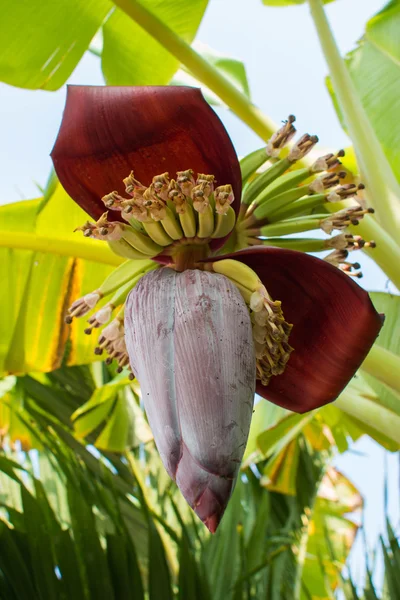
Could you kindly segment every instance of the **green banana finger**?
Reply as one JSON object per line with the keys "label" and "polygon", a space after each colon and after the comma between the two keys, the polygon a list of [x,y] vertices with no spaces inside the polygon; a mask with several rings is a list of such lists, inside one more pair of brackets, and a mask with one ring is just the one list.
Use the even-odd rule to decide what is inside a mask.
{"label": "green banana finger", "polygon": [[194,211],[192,206],[188,201],[186,205],[186,210],[184,214],[179,214],[179,218],[181,226],[183,230],[185,237],[191,238],[196,236],[197,228],[196,219]]}
{"label": "green banana finger", "polygon": [[214,230],[214,214],[212,209],[209,204],[206,209],[203,213],[198,214],[199,221],[197,234],[199,238],[206,238],[211,236]]}
{"label": "green banana finger", "polygon": [[[111,272],[101,285],[99,289],[103,296],[108,295],[131,279],[150,265],[152,261],[146,260],[132,262],[131,260],[127,260]],[[143,255],[137,258],[145,258]],[[110,242],[110,245],[114,243],[116,242]]]}
{"label": "green banana finger", "polygon": [[123,238],[126,241],[137,250],[149,256],[154,256],[158,254],[162,251],[163,247],[157,244],[150,238],[146,235],[142,234],[131,229],[124,229]]}
{"label": "green banana finger", "polygon": [[151,238],[155,243],[165,247],[169,245],[173,242],[173,239],[168,235],[163,227],[160,222],[153,221],[151,222],[143,223],[143,227],[146,232]]}
{"label": "green banana finger", "polygon": [[236,219],[236,215],[234,209],[230,206],[226,214],[217,214],[215,227],[211,237],[215,239],[221,238],[227,236],[233,229],[235,225]]}
{"label": "green banana finger", "polygon": [[111,250],[116,254],[125,258],[133,260],[149,260],[149,255],[141,252],[132,247],[125,239],[121,239],[116,241],[108,241],[108,244]]}
{"label": "green banana finger", "polygon": [[166,216],[161,222],[162,225],[167,234],[174,240],[178,240],[183,237],[183,233],[182,229],[173,212],[167,205],[166,207]]}

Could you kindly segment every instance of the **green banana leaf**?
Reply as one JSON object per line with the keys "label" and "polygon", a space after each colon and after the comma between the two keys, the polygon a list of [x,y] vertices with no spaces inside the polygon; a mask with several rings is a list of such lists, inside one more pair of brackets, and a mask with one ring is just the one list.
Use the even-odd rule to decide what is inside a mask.
{"label": "green banana leaf", "polygon": [[[15,86],[32,89],[57,90],[66,82],[87,50],[95,34],[102,28],[104,43],[102,61],[103,72],[108,84],[129,85],[167,84],[180,65],[163,47],[146,33],[121,10],[108,0],[59,0],[56,4],[50,0],[36,1],[22,0],[15,3],[4,2],[0,24],[0,34],[3,41],[3,50],[0,57],[0,80]],[[189,3],[184,0],[141,0],[142,4],[162,20],[168,23],[185,41],[192,42],[207,5],[207,0],[193,0]]]}

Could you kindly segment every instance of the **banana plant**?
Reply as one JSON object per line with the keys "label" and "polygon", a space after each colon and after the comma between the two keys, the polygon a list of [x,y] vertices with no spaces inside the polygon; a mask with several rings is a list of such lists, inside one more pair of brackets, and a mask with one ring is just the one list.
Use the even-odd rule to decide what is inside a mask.
{"label": "banana plant", "polygon": [[[63,364],[78,365],[108,354],[107,363],[116,360],[120,376],[101,397],[59,407],[59,417],[69,429],[72,416],[77,435],[113,452],[132,445],[132,422],[140,417],[136,392],[129,383],[129,365],[141,382],[144,405],[165,467],[199,517],[212,532],[217,528],[232,491],[246,445],[255,390],[274,404],[306,415],[283,413],[269,429],[257,433],[253,450],[261,467],[260,482],[278,491],[285,488],[297,494],[295,467],[310,442],[323,453],[367,432],[393,451],[399,445],[398,337],[382,333],[367,356],[383,322],[366,295],[351,279],[361,275],[359,264],[348,261],[348,253],[360,249],[371,254],[396,285],[400,286],[398,232],[400,195],[391,148],[382,149],[367,97],[358,97],[364,78],[357,78],[357,61],[350,62],[351,78],[339,54],[320,0],[308,0],[330,71],[338,110],[352,138],[364,185],[341,168],[342,150],[309,160],[318,138],[306,134],[293,144],[294,118],[291,114],[279,131],[217,67],[189,46],[207,3],[198,1],[191,11],[170,2],[155,10],[148,1],[118,0],[111,15],[107,2],[93,12],[89,3],[82,14],[72,42],[64,11],[45,5],[52,35],[44,35],[46,44],[6,56],[0,72],[9,83],[53,89],[63,84],[101,25],[105,43],[99,52],[106,80],[112,84],[167,84],[180,64],[268,143],[239,163],[226,131],[196,90],[173,88],[70,88],[63,124],[53,152],[53,161],[62,186],[81,208],[72,202],[53,175],[42,198],[3,208],[2,263],[12,291],[4,300],[6,316],[2,343],[3,373],[49,372]],[[398,16],[393,2],[368,25],[364,52],[395,52],[383,33]],[[1,419],[27,447],[33,427],[19,413],[12,427],[12,406],[3,403]],[[133,43],[144,49],[141,60],[115,72],[112,58],[129,53]],[[397,330],[396,300],[382,293],[373,300]],[[36,374],[16,383],[18,407],[24,407],[24,386],[37,390],[43,376]],[[335,230],[344,232],[326,239],[286,237],[320,230],[329,235]],[[34,5],[13,8],[8,19],[20,23],[19,11],[28,8],[36,19]],[[84,331],[76,319],[95,309]],[[307,255],[329,249],[331,253],[322,260]],[[60,47],[57,32],[61,26],[68,33]],[[153,75],[141,70],[140,64],[154,65]],[[71,235],[72,229],[82,230],[85,241]],[[357,381],[342,391],[360,366]],[[7,72],[10,55],[19,68]],[[158,71],[160,56],[165,58],[165,72]],[[72,47],[67,60],[58,51]],[[121,27],[135,36],[117,35]],[[16,30],[6,25],[4,36]],[[138,485],[138,495],[143,498],[143,485]],[[301,594],[297,577],[294,593]],[[97,343],[93,332],[102,329]],[[338,397],[336,404],[320,408]]]}

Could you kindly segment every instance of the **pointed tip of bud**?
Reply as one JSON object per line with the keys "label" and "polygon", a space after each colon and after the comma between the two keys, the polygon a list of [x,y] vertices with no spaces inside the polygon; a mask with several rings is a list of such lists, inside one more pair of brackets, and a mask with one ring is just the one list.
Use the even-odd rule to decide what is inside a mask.
{"label": "pointed tip of bud", "polygon": [[207,518],[204,522],[205,525],[213,535],[216,531],[220,522],[220,518],[216,515],[212,515],[211,517]]}
{"label": "pointed tip of bud", "polygon": [[211,533],[215,533],[223,515],[225,507],[222,507],[220,501],[212,490],[208,486],[199,499],[193,507],[193,509],[197,515],[207,527]]}

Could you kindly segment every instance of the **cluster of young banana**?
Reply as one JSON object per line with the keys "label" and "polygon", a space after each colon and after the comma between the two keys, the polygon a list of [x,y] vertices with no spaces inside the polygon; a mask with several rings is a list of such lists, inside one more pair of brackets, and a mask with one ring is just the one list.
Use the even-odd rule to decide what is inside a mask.
{"label": "cluster of young banana", "polygon": [[198,174],[196,180],[193,171],[190,169],[176,173],[176,179],[169,179],[168,173],[154,176],[151,184],[148,188],[135,179],[133,172],[123,180],[126,192],[131,198],[123,198],[116,190],[101,198],[107,208],[119,212],[127,223],[109,221],[105,212],[96,223],[88,222],[78,229],[83,231],[85,236],[106,240],[117,254],[134,259],[153,257],[161,253],[168,253],[167,248],[178,243],[199,244],[227,236],[235,227],[236,215],[231,205],[234,199],[232,188],[230,184],[215,187],[215,176],[208,174]]}
{"label": "cluster of young banana", "polygon": [[[294,164],[312,150],[319,139],[315,136],[303,135],[285,156],[280,156],[281,151],[295,133],[294,123],[295,118],[291,115],[267,146],[250,154],[241,161],[242,178],[244,185],[241,208],[236,227],[236,249],[259,244],[291,248],[306,252],[317,252],[326,250],[329,246],[327,240],[308,238],[288,238],[284,236],[320,229],[329,235],[335,230],[343,230],[348,227],[357,225],[364,216],[374,212],[372,208],[367,208],[362,194],[364,184],[342,183],[348,175],[341,167],[341,159],[346,155],[342,149],[335,154],[327,154],[317,159],[311,166],[293,169]],[[333,252],[327,259],[350,275],[361,277],[361,272],[353,272],[352,268],[359,268],[358,262],[353,265],[345,260],[348,253],[361,247],[376,247],[373,241],[366,242],[358,236],[358,243],[354,244],[350,234],[346,246],[340,248],[341,252]],[[270,161],[270,166],[265,169],[266,160]]]}
{"label": "cluster of young banana", "polygon": [[242,262],[231,259],[223,259],[210,263],[205,263],[205,268],[228,277],[237,287],[249,308],[252,325],[253,337],[256,359],[256,377],[264,385],[268,385],[270,378],[283,373],[293,348],[289,344],[289,336],[293,325],[286,322],[283,315],[280,301],[273,301],[267,290],[253,270]]}
{"label": "cluster of young banana", "polygon": [[[82,317],[93,311],[102,300],[111,297],[108,301],[99,308],[88,320],[88,327],[84,330],[87,335],[91,334],[93,330],[102,328],[94,353],[99,356],[106,352],[108,356],[105,361],[108,365],[115,359],[118,364],[117,372],[121,372],[124,367],[129,367],[129,359],[125,343],[124,317],[125,301],[129,293],[135,286],[142,276],[161,266],[150,260],[127,260],[110,273],[100,287],[75,301],[68,310],[65,320],[70,325],[75,317]],[[133,379],[133,374],[128,375]]]}

